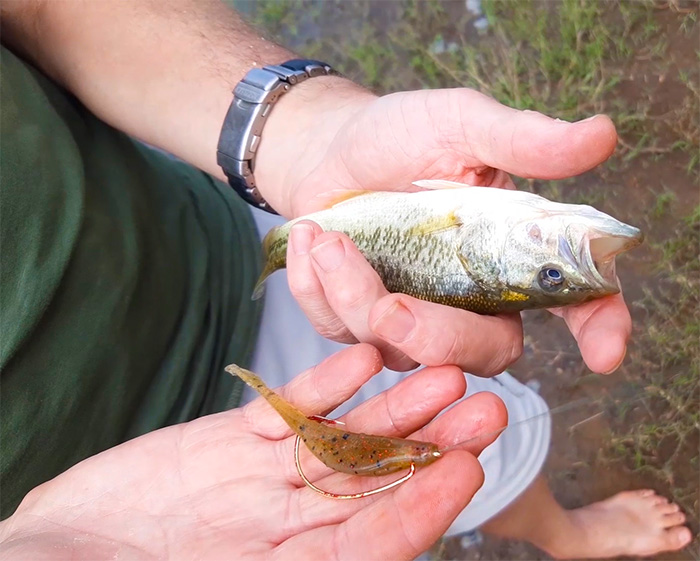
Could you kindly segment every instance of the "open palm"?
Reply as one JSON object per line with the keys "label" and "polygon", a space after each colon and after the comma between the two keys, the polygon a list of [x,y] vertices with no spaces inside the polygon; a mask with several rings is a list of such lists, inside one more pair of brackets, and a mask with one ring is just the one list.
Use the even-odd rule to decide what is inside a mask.
{"label": "open palm", "polygon": [[[339,501],[322,497],[304,486],[294,468],[290,430],[262,398],[242,408],[160,430],[124,444],[87,460],[30,493],[13,516],[0,526],[3,554],[9,558],[179,558],[218,559],[229,558],[330,559],[411,558],[428,548],[446,529],[482,484],[483,475],[475,455],[496,435],[492,432],[505,423],[503,403],[490,393],[476,394],[431,423],[435,415],[464,394],[464,377],[456,367],[427,368],[349,413],[344,419],[351,430],[404,436],[411,433],[446,446],[485,432],[492,436],[474,443],[469,451],[453,451],[395,490],[375,497],[351,501]],[[377,351],[369,345],[358,345],[339,353],[289,383],[280,392],[308,413],[323,414],[345,400],[382,367]],[[302,456],[308,476],[321,486],[341,493],[378,486],[384,479],[354,477],[331,472],[306,453]]]}

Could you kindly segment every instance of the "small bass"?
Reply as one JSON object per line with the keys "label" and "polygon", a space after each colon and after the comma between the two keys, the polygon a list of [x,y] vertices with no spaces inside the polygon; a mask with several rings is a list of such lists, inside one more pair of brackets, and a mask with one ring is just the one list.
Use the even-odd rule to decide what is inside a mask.
{"label": "small bass", "polygon": [[339,231],[348,235],[378,274],[388,291],[404,293],[422,299],[484,314],[491,314],[576,304],[619,292],[615,271],[615,256],[642,243],[641,231],[587,205],[556,203],[529,192],[483,187],[472,187],[451,181],[417,181],[418,186],[429,190],[414,192],[374,192],[357,195],[324,210],[300,217],[270,231],[262,242],[266,263],[252,298],[262,295],[264,280],[275,271],[285,267],[288,235],[292,225],[301,220],[313,220],[326,231]]}

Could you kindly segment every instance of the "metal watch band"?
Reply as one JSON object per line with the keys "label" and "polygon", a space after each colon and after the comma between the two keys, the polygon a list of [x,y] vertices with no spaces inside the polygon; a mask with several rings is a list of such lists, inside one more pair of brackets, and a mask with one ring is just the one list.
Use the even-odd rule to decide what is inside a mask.
{"label": "metal watch band", "polygon": [[273,214],[277,214],[261,195],[255,183],[254,172],[256,151],[260,143],[263,127],[274,103],[293,86],[312,77],[337,74],[330,66],[323,62],[312,60],[294,59],[279,65],[274,65],[251,69],[233,91],[234,99],[230,106],[223,124],[217,148],[217,161],[226,175],[231,186],[247,203]]}

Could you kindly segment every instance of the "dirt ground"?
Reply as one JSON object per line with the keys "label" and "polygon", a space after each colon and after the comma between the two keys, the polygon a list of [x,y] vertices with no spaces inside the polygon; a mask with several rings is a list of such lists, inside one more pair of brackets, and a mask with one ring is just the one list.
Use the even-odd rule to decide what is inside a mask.
{"label": "dirt ground", "polygon": [[[555,415],[550,457],[545,470],[557,498],[568,508],[583,505],[626,489],[651,487],[681,503],[696,540],[682,552],[659,556],[655,559],[700,560],[698,482],[700,343],[698,240],[700,233],[699,135],[700,115],[700,3],[681,0],[609,3],[601,1],[521,2],[432,2],[270,0],[234,3],[276,39],[305,55],[329,60],[353,78],[381,92],[420,87],[478,87],[504,102],[573,120],[599,111],[610,114],[618,127],[621,142],[614,157],[598,169],[571,180],[559,182],[523,181],[520,186],[564,202],[586,202],[644,230],[647,243],[618,260],[618,273],[636,325],[625,362],[615,374],[603,378],[588,371],[569,332],[560,320],[544,311],[524,313],[525,351],[511,371],[522,381],[537,381],[551,408],[585,397],[600,400],[595,413],[574,409]],[[548,559],[545,554],[525,544],[485,538],[482,544],[464,549],[458,540],[444,540],[432,549],[434,559]],[[575,32],[570,37],[564,32],[571,23]],[[551,20],[559,21],[559,29],[546,25]],[[556,59],[557,49],[565,52],[565,58]]]}
{"label": "dirt ground", "polygon": [[[643,358],[649,315],[647,307],[641,304],[647,291],[657,289],[659,253],[655,245],[675,234],[675,227],[683,209],[697,207],[700,193],[697,178],[686,173],[684,154],[659,152],[660,158],[650,151],[622,171],[603,169],[579,178],[570,186],[572,198],[603,185],[615,186],[606,192],[602,207],[624,220],[639,224],[641,220],[648,239],[645,246],[619,260],[618,272],[632,311],[634,331],[625,364],[606,380],[592,375],[582,364],[573,338],[558,320],[545,312],[524,313],[526,340],[525,355],[511,368],[521,381],[535,379],[541,382],[541,393],[552,407],[583,397],[603,392],[609,395],[637,395],[649,380],[641,370],[649,366]],[[545,472],[556,496],[566,507],[576,507],[604,498],[625,489],[650,487],[665,495],[681,499],[692,530],[698,535],[698,438],[697,425],[678,460],[669,466],[659,462],[652,469],[642,469],[626,453],[613,450],[612,442],[617,436],[634,434],[636,424],[642,422],[665,422],[665,404],[645,401],[632,404],[624,419],[611,420],[608,413],[571,429],[578,421],[575,412],[563,414],[554,421],[555,431]],[[645,96],[652,115],[670,115],[682,102],[683,92],[679,85],[660,79],[684,68],[697,67],[698,36],[691,42],[677,27],[678,14],[668,10],[655,15],[668,39],[670,59],[660,68],[644,60],[636,60],[630,65],[625,80],[620,84],[619,95],[631,107]],[[460,552],[458,543],[446,544],[446,559],[549,559],[546,555],[527,544],[507,543],[486,537],[478,551]],[[674,209],[662,216],[650,218],[648,210],[654,206],[661,190],[673,193]],[[656,556],[655,559],[680,560],[700,559],[697,540],[682,552]],[[669,377],[692,367],[688,364],[675,364],[666,373]],[[663,131],[657,145],[670,146],[672,133]],[[697,371],[692,389],[696,397],[688,403],[698,410]],[[668,441],[665,448],[673,449]]]}

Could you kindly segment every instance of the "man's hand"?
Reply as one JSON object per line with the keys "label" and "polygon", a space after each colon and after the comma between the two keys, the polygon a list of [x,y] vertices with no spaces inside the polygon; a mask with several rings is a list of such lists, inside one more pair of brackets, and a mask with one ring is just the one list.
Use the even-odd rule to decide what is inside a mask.
{"label": "man's hand", "polygon": [[[0,556],[4,559],[151,559],[155,558],[240,559],[410,559],[424,551],[440,537],[482,484],[483,474],[475,455],[496,438],[495,431],[506,424],[506,411],[498,397],[488,393],[475,394],[433,421],[439,411],[457,401],[465,391],[464,376],[456,367],[426,368],[344,416],[349,431],[413,437],[447,446],[486,434],[461,450],[450,452],[397,489],[369,498],[346,501],[324,498],[304,486],[294,468],[292,432],[262,397],[243,408],[159,430],[92,457],[29,493],[14,515],[0,524]],[[382,367],[379,353],[369,345],[359,345],[340,352],[283,387],[281,393],[308,414],[325,414],[345,400]],[[339,493],[370,489],[403,474],[379,478],[350,476],[332,472],[304,450],[301,458],[308,477],[322,487]]]}
{"label": "man's hand", "polygon": [[[569,177],[595,167],[613,152],[617,136],[611,121],[603,116],[571,125],[537,113],[512,110],[477,92],[461,89],[399,93],[379,98],[342,77],[319,77],[295,86],[273,107],[262,135],[255,172],[259,187],[274,209],[291,218],[322,208],[345,190],[411,190],[413,180],[440,178],[496,187],[513,187],[508,174],[547,179]],[[165,150],[223,179],[223,173],[216,163],[216,145],[233,88],[249,69],[290,59],[297,56],[261,38],[223,3],[194,0],[154,0],[150,2],[5,0],[0,7],[3,40],[76,95],[96,115],[116,127]],[[359,340],[378,344],[391,368],[410,368],[416,361],[429,364],[457,364],[475,373],[490,374],[502,370],[520,354],[522,335],[518,316],[489,318],[386,293],[369,266],[349,244],[334,234],[296,232],[300,254],[289,259],[292,290],[319,331],[340,340]],[[561,310],[590,369],[610,373],[623,360],[632,322],[621,295]],[[321,264],[323,249],[334,255],[332,272]]]}
{"label": "man's hand", "polygon": [[[279,116],[270,118],[271,140],[262,142],[259,157],[259,185],[274,207],[294,217],[318,210],[347,190],[415,190],[413,180],[439,178],[492,187],[515,188],[508,174],[548,179],[563,178],[579,174],[603,162],[613,152],[617,139],[614,125],[604,115],[574,124],[556,120],[538,113],[511,109],[477,92],[465,89],[406,92],[375,99],[360,92],[354,97],[339,83],[342,103],[328,109],[329,119],[320,119],[305,132],[306,143],[286,144],[282,120],[305,114],[313,97],[308,89],[294,99],[291,93]],[[320,334],[344,342],[365,341],[380,347],[389,367],[402,371],[418,364],[455,364],[472,373],[486,375],[498,373],[519,357],[522,346],[522,331],[519,315],[488,317],[387,292],[379,278],[346,236],[336,233],[322,233],[317,225],[306,222],[292,229],[287,260],[290,288]],[[620,294],[582,305],[554,310],[563,317],[577,341],[584,359],[592,370],[603,373],[614,371],[624,358],[631,327],[630,315]],[[313,105],[317,112],[334,88],[323,84]],[[286,153],[293,153],[295,165],[279,166],[284,159],[276,146],[287,146]]]}

